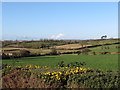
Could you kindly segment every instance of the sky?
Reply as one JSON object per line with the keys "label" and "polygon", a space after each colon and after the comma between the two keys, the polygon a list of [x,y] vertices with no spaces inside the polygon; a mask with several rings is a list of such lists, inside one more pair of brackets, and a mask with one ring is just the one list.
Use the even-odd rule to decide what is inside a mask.
{"label": "sky", "polygon": [[89,39],[100,39],[102,35],[107,35],[109,39],[110,38],[114,38],[118,37],[118,3],[116,2],[3,2],[2,5],[2,27],[3,31],[2,36],[2,40],[30,40],[49,39],[78,39],[82,40]]}

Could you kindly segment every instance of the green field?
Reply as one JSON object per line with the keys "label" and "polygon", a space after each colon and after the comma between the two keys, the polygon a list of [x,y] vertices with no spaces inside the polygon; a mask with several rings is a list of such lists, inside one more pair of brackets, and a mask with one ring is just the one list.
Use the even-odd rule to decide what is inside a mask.
{"label": "green field", "polygon": [[90,52],[118,52],[119,50],[119,49],[115,47],[120,45],[118,44],[114,44],[112,45],[107,45],[103,46],[104,47],[109,47],[109,49],[102,49],[101,50],[102,46],[97,46],[99,47],[88,48],[92,51]]}
{"label": "green field", "polygon": [[[113,44],[112,40],[103,40],[98,43],[98,41],[91,41],[81,48],[81,43],[73,44],[60,45],[63,49],[58,48],[54,49],[48,48],[37,48],[38,42],[24,43],[32,46],[34,46],[30,48],[24,47],[19,48],[14,46],[10,47],[4,47],[3,49],[4,53],[9,54],[10,52],[10,57],[6,59],[5,57],[2,61],[2,74],[4,78],[3,79],[4,87],[9,87],[11,84],[13,88],[15,85],[17,88],[23,86],[19,86],[22,81],[22,84],[23,82],[25,89],[27,85],[31,86],[33,88],[37,86],[37,88],[44,88],[49,87],[44,85],[50,85],[51,88],[51,85],[53,89],[55,87],[72,88],[81,88],[79,87],[86,88],[114,88],[118,87],[119,83],[119,78],[118,71],[119,73],[118,64],[118,56],[120,53],[118,49],[119,44]],[[22,51],[25,51],[23,50],[30,51],[30,56],[29,54],[27,58],[23,55],[27,53]],[[91,45],[96,45],[93,47],[85,47],[88,45],[87,44]],[[18,58],[13,55],[21,55],[21,59],[19,56]],[[106,43],[110,43],[112,45],[103,45]],[[53,53],[53,51],[58,54],[50,54]],[[57,44],[49,44],[53,46]],[[44,83],[41,87],[41,83],[45,82]],[[96,46],[97,44],[103,46]],[[86,65],[81,66],[81,64],[85,64]],[[84,50],[88,50],[86,51],[84,53]],[[54,86],[56,84],[59,86]],[[34,83],[30,82],[33,81]],[[69,48],[69,49],[66,48],[70,47]],[[46,45],[47,47],[47,42]],[[12,75],[14,76],[9,76]]]}
{"label": "green field", "polygon": [[84,55],[77,55],[73,54],[71,55],[66,55],[50,56],[43,56],[31,57],[27,57],[10,60],[10,59],[3,60],[3,64],[13,64],[15,60],[16,61],[18,61],[14,64],[19,65],[31,65],[29,64],[34,65],[49,66],[54,67],[56,66],[58,62],[62,61],[66,62],[64,63],[67,64],[73,62],[84,62],[87,64],[83,67],[95,69],[108,70],[118,70],[118,56],[117,54],[109,55],[86,55],[88,56]]}

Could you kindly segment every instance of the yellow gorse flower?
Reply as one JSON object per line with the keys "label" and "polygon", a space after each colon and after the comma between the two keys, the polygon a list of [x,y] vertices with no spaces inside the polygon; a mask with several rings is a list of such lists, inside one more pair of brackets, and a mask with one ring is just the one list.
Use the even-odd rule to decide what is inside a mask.
{"label": "yellow gorse flower", "polygon": [[49,77],[52,78],[54,78],[54,76]]}
{"label": "yellow gorse flower", "polygon": [[57,80],[60,80],[60,77],[56,77]]}
{"label": "yellow gorse flower", "polygon": [[46,72],[48,73],[44,73],[44,75],[50,75],[50,72]]}
{"label": "yellow gorse flower", "polygon": [[59,72],[60,76],[62,73],[63,72]]}
{"label": "yellow gorse flower", "polygon": [[80,68],[81,71],[86,71],[88,69],[84,68]]}
{"label": "yellow gorse flower", "polygon": [[[59,71],[50,72],[50,70],[48,70],[49,72],[42,73],[42,72],[38,74],[39,77],[40,75],[42,79],[46,79],[49,78],[59,80],[63,79],[66,80],[66,75],[70,76],[72,74],[79,74],[79,72],[86,73],[88,69],[89,70],[90,69],[77,67],[76,68],[72,68],[72,69],[68,67],[59,67],[59,69],[58,67]],[[44,69],[48,69],[51,67],[45,66],[32,65],[28,65],[22,66],[23,65],[18,65],[13,67],[23,68],[28,68],[26,70],[31,71],[29,72],[34,72],[35,69],[36,71],[39,70],[37,71],[41,70],[42,71]],[[5,67],[9,68],[14,66],[9,66],[11,65]],[[24,70],[26,69],[22,69]],[[80,75],[82,75],[81,73]]]}

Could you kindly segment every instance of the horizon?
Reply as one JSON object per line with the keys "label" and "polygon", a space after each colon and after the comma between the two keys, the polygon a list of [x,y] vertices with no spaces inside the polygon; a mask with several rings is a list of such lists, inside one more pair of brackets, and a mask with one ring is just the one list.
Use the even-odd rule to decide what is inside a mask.
{"label": "horizon", "polygon": [[118,38],[118,3],[116,2],[8,2],[3,2],[2,6],[3,12],[2,11],[3,19],[3,31],[2,40],[30,40],[49,39],[71,39],[77,39],[81,40],[92,39],[100,39],[101,36],[105,35],[109,36],[106,38]]}
{"label": "horizon", "polygon": [[81,41],[92,40],[105,40],[114,39],[118,39],[119,41],[120,38],[107,38],[105,39],[45,39],[33,40],[16,40],[18,39],[14,40],[0,40],[1,41],[34,41],[47,40],[55,40],[53,41],[59,40],[57,41],[64,40],[69,40],[67,41],[71,40],[75,41],[73,40],[77,41]]}

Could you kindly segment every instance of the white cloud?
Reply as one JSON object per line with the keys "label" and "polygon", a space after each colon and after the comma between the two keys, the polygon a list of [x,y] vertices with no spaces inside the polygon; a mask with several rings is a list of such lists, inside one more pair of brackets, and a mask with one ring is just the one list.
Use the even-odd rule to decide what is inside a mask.
{"label": "white cloud", "polygon": [[64,34],[57,34],[59,35],[54,35],[50,38],[53,39],[58,39],[64,36]]}

